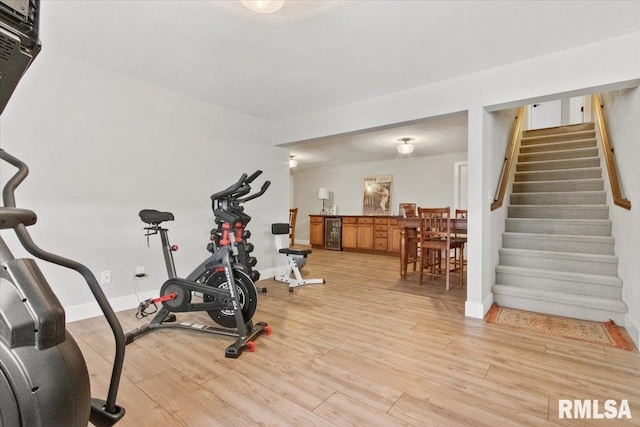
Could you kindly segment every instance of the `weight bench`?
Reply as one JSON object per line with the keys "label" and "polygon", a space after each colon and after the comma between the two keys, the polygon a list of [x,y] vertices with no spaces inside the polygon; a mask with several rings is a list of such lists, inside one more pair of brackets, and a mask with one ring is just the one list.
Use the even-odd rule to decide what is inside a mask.
{"label": "weight bench", "polygon": [[[312,284],[325,284],[325,279],[303,279],[300,271],[307,262],[307,257],[312,251],[308,249],[280,248],[280,239],[276,239],[276,243],[279,253],[287,255],[289,261],[287,271],[282,275],[276,275],[273,280],[289,284],[289,292],[292,292],[295,287]],[[289,223],[276,223],[272,225],[272,234],[277,235],[289,235]]]}

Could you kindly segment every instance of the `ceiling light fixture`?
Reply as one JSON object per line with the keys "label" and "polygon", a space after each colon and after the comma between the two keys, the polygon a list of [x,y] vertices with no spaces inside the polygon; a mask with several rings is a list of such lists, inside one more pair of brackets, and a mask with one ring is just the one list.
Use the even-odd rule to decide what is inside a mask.
{"label": "ceiling light fixture", "polygon": [[400,154],[409,154],[413,152],[415,147],[413,144],[408,144],[408,142],[413,140],[413,138],[410,138],[406,137],[404,138],[400,138],[399,141],[403,141],[403,144],[397,145],[397,149]]}
{"label": "ceiling light fixture", "polygon": [[284,4],[284,0],[241,0],[242,4],[249,9],[255,12],[266,14],[277,12]]}
{"label": "ceiling light fixture", "polygon": [[290,168],[294,168],[298,165],[298,161],[296,160],[295,160],[294,156],[290,156],[289,165]]}

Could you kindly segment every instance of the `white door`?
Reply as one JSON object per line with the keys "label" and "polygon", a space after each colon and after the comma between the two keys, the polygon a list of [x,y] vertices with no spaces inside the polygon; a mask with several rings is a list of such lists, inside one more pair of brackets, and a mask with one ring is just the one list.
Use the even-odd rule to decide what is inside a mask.
{"label": "white door", "polygon": [[454,162],[454,213],[456,209],[461,209],[466,210],[467,208],[468,183],[467,180],[468,162],[466,161]]}
{"label": "white door", "polygon": [[586,122],[590,121],[591,113],[591,95],[575,97],[569,99],[569,120],[567,124],[577,124]]}
{"label": "white door", "polygon": [[528,106],[529,110],[529,129],[538,129],[552,127],[561,126],[562,122],[562,104],[561,100],[556,100],[547,102],[533,104]]}

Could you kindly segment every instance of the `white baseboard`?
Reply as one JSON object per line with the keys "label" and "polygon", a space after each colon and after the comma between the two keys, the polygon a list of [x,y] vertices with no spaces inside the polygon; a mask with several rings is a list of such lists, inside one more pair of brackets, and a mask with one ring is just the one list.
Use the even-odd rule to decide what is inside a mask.
{"label": "white baseboard", "polygon": [[486,314],[491,307],[493,303],[493,294],[491,293],[482,303],[478,303],[467,301],[465,303],[465,316],[470,318],[483,319]]}
{"label": "white baseboard", "polygon": [[[66,317],[66,323],[103,315],[96,301],[89,302],[91,303],[80,304],[68,307],[65,307]],[[140,300],[144,300],[158,296],[158,290],[143,292],[137,296],[135,294],[114,298],[109,300],[114,312],[117,312],[137,307],[139,304]]]}
{"label": "white baseboard", "polygon": [[[103,315],[96,301],[65,307],[66,318],[66,322],[72,322]],[[115,298],[109,299],[110,304],[115,312],[136,308],[142,300],[158,297],[158,290],[153,290],[142,293],[138,295],[132,294]],[[264,269],[260,269],[261,279],[268,279],[283,274],[287,266],[274,268]]]}
{"label": "white baseboard", "polygon": [[627,313],[625,316],[625,327],[632,340],[635,344],[637,348],[640,348],[640,325]]}

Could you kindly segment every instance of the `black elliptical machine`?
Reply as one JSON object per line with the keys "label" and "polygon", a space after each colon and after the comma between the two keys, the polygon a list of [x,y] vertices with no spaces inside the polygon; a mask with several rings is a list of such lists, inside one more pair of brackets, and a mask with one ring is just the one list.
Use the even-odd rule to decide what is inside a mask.
{"label": "black elliptical machine", "polygon": [[[116,349],[107,400],[91,399],[90,381],[85,361],[77,344],[65,327],[65,311],[33,259],[16,259],[0,234],[0,425],[14,427],[52,426],[85,427],[89,421],[96,426],[111,426],[122,418],[125,411],[115,403],[123,366],[125,347],[124,332],[93,273],[82,264],[42,250],[32,240],[26,227],[35,224],[37,217],[33,211],[16,207],[15,190],[28,174],[28,166],[0,148],[0,164],[9,163],[19,170],[5,183],[2,193],[4,207],[0,207],[0,230],[13,229],[23,247],[31,254],[46,261],[78,271],[83,276],[111,327],[116,341]],[[0,0],[0,112],[1,114],[20,79],[40,50],[38,34],[39,0],[4,1]]]}

